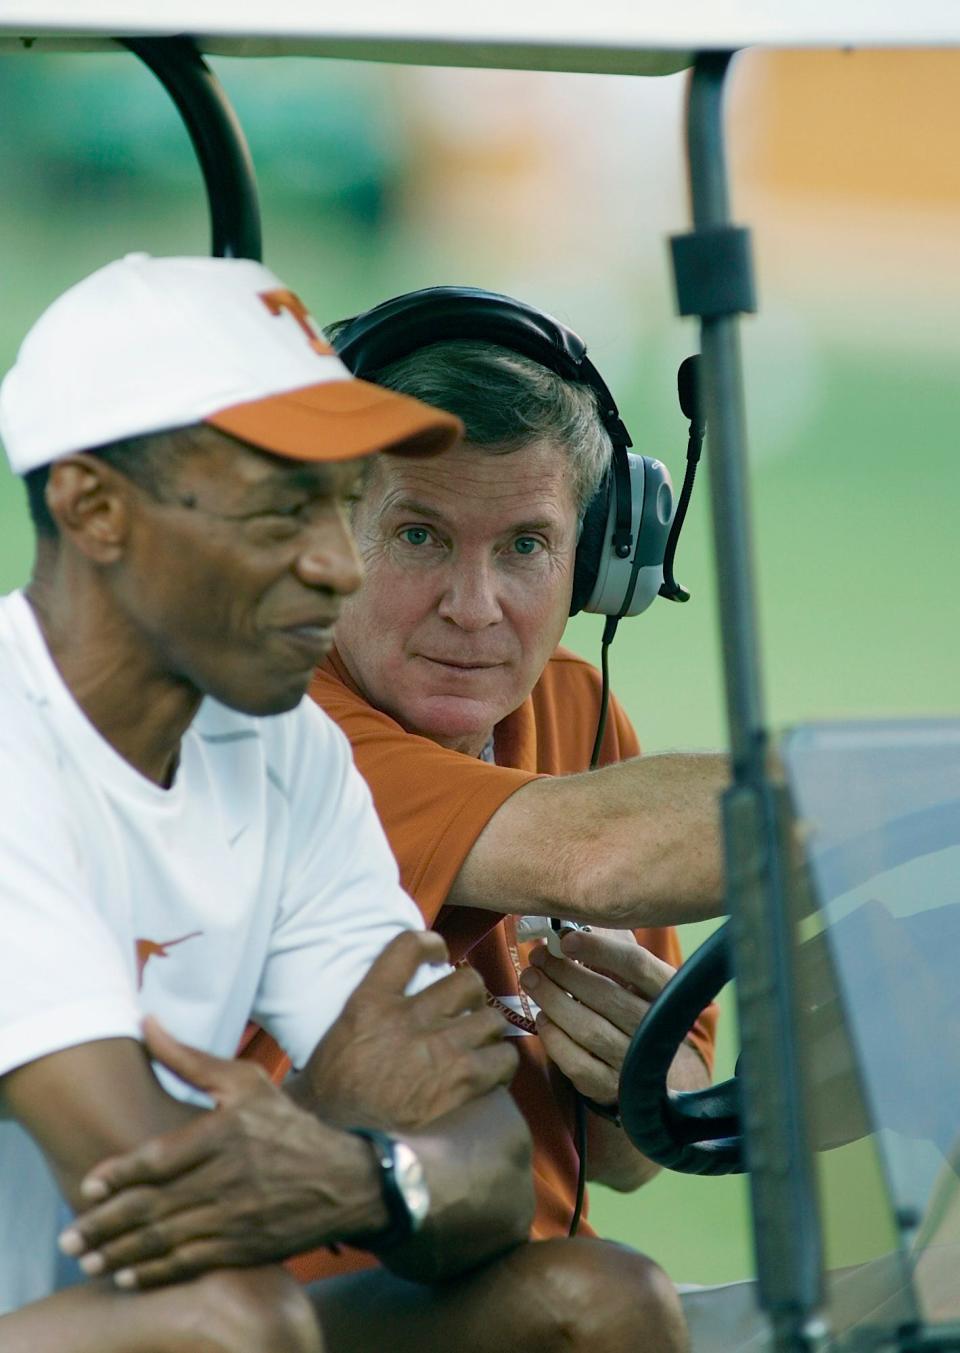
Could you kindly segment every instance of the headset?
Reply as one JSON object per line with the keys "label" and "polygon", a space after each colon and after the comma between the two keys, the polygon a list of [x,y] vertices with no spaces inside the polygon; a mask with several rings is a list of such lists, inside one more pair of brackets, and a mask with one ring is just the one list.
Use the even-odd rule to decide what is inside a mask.
{"label": "headset", "polygon": [[[611,464],[583,517],[575,561],[570,616],[582,611],[606,616],[613,621],[645,612],[658,594],[675,601],[686,601],[690,595],[672,578],[673,554],[692,485],[690,446],[687,473],[676,514],[670,473],[660,460],[630,452],[632,441],[609,389],[587,353],[586,344],[574,331],[538,309],[502,294],[471,287],[438,286],[406,293],[391,299],[346,322],[332,339],[338,354],[355,376],[366,377],[420,349],[442,341],[477,340],[489,342],[528,358],[569,381],[588,386],[596,395],[598,414],[612,444]],[[679,377],[681,406],[691,421],[691,444],[696,440],[696,460],[704,437],[696,390],[696,356],[685,360]]]}

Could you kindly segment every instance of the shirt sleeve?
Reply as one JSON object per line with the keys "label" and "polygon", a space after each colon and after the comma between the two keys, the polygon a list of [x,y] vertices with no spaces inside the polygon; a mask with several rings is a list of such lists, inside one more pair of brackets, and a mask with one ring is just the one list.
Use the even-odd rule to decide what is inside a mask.
{"label": "shirt sleeve", "polygon": [[[299,712],[301,718],[288,731],[292,743],[287,786],[289,813],[288,855],[280,904],[252,1017],[273,1035],[297,1066],[302,1066],[384,946],[403,930],[424,928],[419,911],[400,885],[397,868],[367,788],[353,764],[347,740],[321,712],[305,701]],[[443,968],[423,968],[407,990],[417,990],[443,973]]]}
{"label": "shirt sleeve", "polygon": [[0,817],[0,1075],[56,1051],[98,1039],[127,1036],[139,1039],[140,1016],[134,983],[133,951],[125,953],[102,908],[105,900],[96,898],[84,866],[83,834],[70,787],[70,773],[25,716],[18,723],[5,708],[8,726],[0,731],[0,761],[3,802]]}
{"label": "shirt sleeve", "polygon": [[538,776],[532,772],[494,765],[440,746],[427,739],[408,732],[387,715],[360,701],[335,680],[319,673],[311,693],[349,737],[356,764],[368,784],[398,864],[403,887],[414,897],[429,926],[435,921],[466,858],[488,821],[511,795]]}

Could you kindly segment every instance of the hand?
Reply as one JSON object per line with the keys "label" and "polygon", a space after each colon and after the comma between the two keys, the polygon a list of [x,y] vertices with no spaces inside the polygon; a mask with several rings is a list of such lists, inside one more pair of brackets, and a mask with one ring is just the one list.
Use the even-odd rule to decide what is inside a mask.
{"label": "hand", "polygon": [[595,929],[567,933],[560,939],[564,958],[552,957],[544,947],[533,950],[530,967],[521,974],[521,985],[542,1009],[536,1020],[538,1033],[549,1057],[581,1094],[602,1104],[615,1104],[618,1098],[620,1070],[632,1037],[653,1001],[675,972],[674,968],[639,945],[631,932]]}
{"label": "hand", "polygon": [[422,963],[442,963],[447,950],[436,933],[409,931],[398,936],[384,949],[308,1062],[295,1095],[326,1120],[345,1126],[371,1126],[397,1130],[417,1128],[512,1080],[518,1059],[506,1037],[503,1018],[487,1006],[483,983],[471,969],[461,967],[411,998],[403,992]]}
{"label": "hand", "polygon": [[217,1107],[185,1125],[95,1167],[81,1183],[81,1194],[95,1206],[81,1214],[59,1238],[62,1250],[77,1257],[89,1277],[112,1272],[120,1288],[148,1287],[185,1280],[217,1267],[260,1264],[289,1256],[352,1230],[387,1223],[368,1148],[356,1137],[331,1129],[297,1106],[254,1064],[220,1059],[178,1042],[151,1017],[144,1022],[144,1039],[150,1055],[189,1084],[211,1095]]}

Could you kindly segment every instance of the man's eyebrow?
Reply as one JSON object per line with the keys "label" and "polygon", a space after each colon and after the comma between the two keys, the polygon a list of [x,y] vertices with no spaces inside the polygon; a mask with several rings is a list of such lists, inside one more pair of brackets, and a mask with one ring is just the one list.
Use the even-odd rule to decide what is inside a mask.
{"label": "man's eyebrow", "polygon": [[[380,516],[399,512],[427,519],[442,524],[446,524],[446,518],[440,510],[411,497],[402,497],[384,502]],[[561,525],[556,517],[544,517],[535,519],[524,519],[507,523],[498,534],[503,535],[556,531]]]}
{"label": "man's eyebrow", "polygon": [[412,498],[403,497],[386,501],[383,505],[383,515],[399,511],[441,522],[445,520],[443,513],[437,509]]}
{"label": "man's eyebrow", "polygon": [[352,493],[363,490],[367,477],[368,468],[368,458],[351,466],[352,474],[344,478],[335,474],[330,466],[314,463],[295,469],[283,469],[275,470],[247,486],[244,496],[247,501],[260,502],[276,494],[305,493],[312,495],[324,495],[336,492]]}
{"label": "man's eyebrow", "polygon": [[558,522],[556,518],[544,518],[542,519],[521,521],[511,524],[504,528],[505,532],[515,532],[520,533],[551,530],[558,528]]}

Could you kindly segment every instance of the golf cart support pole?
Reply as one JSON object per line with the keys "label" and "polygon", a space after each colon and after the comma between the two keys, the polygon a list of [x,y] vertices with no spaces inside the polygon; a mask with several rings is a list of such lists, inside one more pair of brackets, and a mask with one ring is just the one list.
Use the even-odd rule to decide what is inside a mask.
{"label": "golf cart support pole", "polygon": [[212,238],[211,253],[217,257],[237,257],[262,260],[261,225],[255,176],[249,149],[238,120],[220,84],[191,41],[186,38],[126,38],[122,43],[150,69],[170,95],[188,132],[202,172],[209,205]]}
{"label": "golf cart support pole", "polygon": [[805,1107],[803,1068],[797,1038],[787,815],[783,790],[769,777],[750,528],[744,401],[738,325],[740,313],[755,310],[749,232],[730,223],[722,116],[723,89],[733,52],[699,54],[690,85],[687,128],[693,231],[671,240],[680,314],[700,317],[712,520],[733,781],[722,802],[727,886],[743,1053],[744,1109],[760,1303],[772,1320],[777,1353],[797,1353],[817,1347],[823,1334],[821,1240],[812,1149]]}

